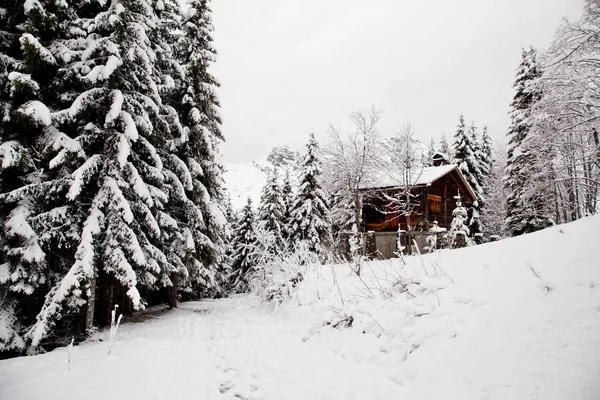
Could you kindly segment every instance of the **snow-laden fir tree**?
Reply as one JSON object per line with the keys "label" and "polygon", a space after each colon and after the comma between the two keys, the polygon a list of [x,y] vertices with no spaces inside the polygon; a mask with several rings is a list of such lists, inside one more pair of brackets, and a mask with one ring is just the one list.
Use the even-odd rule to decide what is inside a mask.
{"label": "snow-laden fir tree", "polygon": [[297,191],[292,205],[289,241],[292,247],[297,248],[304,242],[310,252],[321,255],[331,243],[330,216],[326,196],[322,189],[321,182],[321,165],[318,156],[318,145],[312,133],[307,146],[307,151],[302,164],[302,173]]}
{"label": "snow-laden fir tree", "polygon": [[294,197],[289,171],[286,171],[285,177],[281,187],[281,195],[284,206],[284,209],[282,217],[283,229],[283,234],[286,245],[286,247],[289,247],[289,228],[291,220],[291,211],[293,203]]}
{"label": "snow-laden fir tree", "polygon": [[476,236],[483,232],[483,226],[481,220],[478,201],[474,201],[471,205],[467,211],[467,225],[469,229],[469,234],[472,236]]}
{"label": "snow-laden fir tree", "polygon": [[225,251],[222,258],[223,262],[227,267],[227,273],[223,278],[224,282],[220,283],[219,289],[226,292],[230,289],[231,281],[231,274],[233,263],[234,248],[233,244],[235,232],[233,228],[237,226],[239,217],[238,213],[233,208],[229,194],[227,192],[225,203],[225,217],[229,228],[225,237],[227,245],[225,247]]}
{"label": "snow-laden fir tree", "polygon": [[[479,139],[479,150],[478,154],[479,160],[479,164],[485,181],[490,177],[492,170],[494,162],[493,157],[493,142],[491,138],[488,133],[487,126],[482,127],[482,133]],[[487,186],[484,181],[484,193]]]}
{"label": "snow-laden fir tree", "polygon": [[[232,227],[236,225],[238,218],[237,212],[233,209],[233,206],[231,202],[231,198],[229,194],[227,194],[225,202],[225,217],[227,221],[229,226]],[[227,236],[229,239],[231,238],[233,233],[231,229],[230,229]],[[227,246],[228,248],[231,246]]]}
{"label": "snow-laden fir tree", "polygon": [[466,208],[462,205],[462,201],[460,199],[460,193],[457,197],[456,207],[452,212],[453,219],[451,223],[451,227],[449,233],[450,238],[450,242],[453,247],[462,247],[466,246],[466,239],[470,232],[467,223],[468,212]]}
{"label": "snow-laden fir tree", "polygon": [[444,133],[442,133],[440,140],[439,152],[446,155],[450,158],[452,156],[452,152],[449,144],[446,138]]}
{"label": "snow-laden fir tree", "polygon": [[[74,262],[62,279],[49,293],[35,325],[29,332],[33,347],[38,345],[64,311],[87,306],[87,329],[93,324],[96,283],[101,269],[104,276],[114,277],[127,293],[135,309],[143,306],[137,283],[156,285],[162,268],[171,268],[164,255],[154,244],[160,240],[160,229],[152,210],[161,207],[167,198],[163,185],[162,163],[155,146],[165,137],[167,124],[159,115],[160,98],[154,77],[159,74],[154,63],[156,58],[155,47],[150,38],[158,21],[153,7],[143,0],[126,3],[118,3],[93,17],[83,49],[73,48],[72,53],[83,50],[80,58],[66,69],[71,75],[72,85],[82,90],[62,114],[62,126],[80,147],[86,157],[74,172],[66,198],[78,205],[84,220]],[[61,168],[68,158],[56,159],[54,167]],[[62,89],[73,95],[72,88],[67,86]]]}
{"label": "snow-laden fir tree", "polygon": [[483,202],[483,190],[481,184],[483,174],[478,164],[477,153],[476,128],[473,125],[467,129],[464,120],[464,116],[460,114],[459,121],[454,138],[454,148],[453,161],[458,167],[478,197],[479,202]]}
{"label": "snow-laden fir tree", "polygon": [[[25,336],[35,348],[64,315],[85,316],[83,330],[109,319],[113,303],[119,304],[125,312],[145,306],[144,294],[170,286],[172,304],[176,304],[177,281],[197,296],[216,289],[227,273],[227,261],[223,256],[227,235],[221,165],[217,148],[222,139],[215,90],[219,84],[207,71],[216,54],[212,45],[210,10],[206,1],[192,2],[185,17],[176,0],[111,2],[99,1],[71,7],[69,1],[40,0],[6,5],[8,11],[0,10],[0,19],[6,29],[0,37],[0,105],[3,117],[0,123],[2,168],[0,172],[3,230],[0,238],[4,262],[0,268],[0,291],[7,295],[12,287],[24,287],[29,293],[40,288],[39,294],[29,295],[26,302],[12,295],[4,297],[0,319],[11,324],[9,341],[22,345],[21,333],[33,324]],[[27,309],[27,317],[18,312]]]}
{"label": "snow-laden fir tree", "polygon": [[[487,126],[484,126],[482,130],[482,150],[484,154],[485,159],[488,165],[493,165],[494,157],[493,144],[493,140],[489,135]],[[488,171],[492,169],[488,168]]]}
{"label": "snow-laden fir tree", "polygon": [[[78,31],[83,37],[69,44],[71,63],[61,71],[64,84],[60,97],[70,106],[56,115],[60,127],[68,138],[51,164],[52,169],[68,167],[74,151],[83,153],[71,175],[66,197],[66,202],[76,205],[82,228],[71,267],[47,295],[45,303],[28,335],[34,347],[46,336],[57,319],[67,311],[86,309],[86,328],[90,328],[96,316],[106,315],[114,300],[125,311],[145,306],[139,290],[152,291],[171,284],[169,277],[181,267],[163,244],[167,232],[181,236],[178,250],[181,259],[193,244],[191,230],[179,227],[167,208],[171,196],[185,197],[184,188],[190,184],[171,171],[173,161],[166,150],[177,133],[177,118],[165,105],[161,96],[164,72],[157,61],[168,48],[158,15],[164,8],[164,4],[141,0],[105,4],[103,10],[82,23],[88,29]],[[104,308],[95,313],[96,287],[101,285],[116,294],[102,302]],[[201,213],[193,209],[189,211],[191,223],[203,220]]]}
{"label": "snow-laden fir tree", "polygon": [[534,83],[541,75],[541,71],[538,65],[536,49],[523,49],[520,65],[517,70],[516,77],[514,84],[515,94],[510,107],[511,123],[507,133],[508,139],[507,157],[504,181],[504,186],[507,191],[507,214],[505,223],[508,232],[514,236],[542,229],[548,226],[551,222],[544,205],[545,201],[540,194],[530,192],[529,188],[534,186],[532,165],[534,165],[535,156],[527,144],[528,137],[532,124],[531,116],[532,108],[542,95]]}
{"label": "snow-laden fir tree", "polygon": [[276,168],[269,176],[267,181],[262,191],[258,214],[258,222],[264,230],[272,235],[273,242],[267,251],[272,254],[280,254],[285,250],[286,246],[284,237],[286,228],[284,219],[285,209],[286,206],[282,197],[282,191],[278,181],[278,174]]}
{"label": "snow-laden fir tree", "polygon": [[233,246],[231,282],[233,287],[237,292],[245,291],[247,287],[247,276],[249,271],[256,266],[257,236],[256,238],[256,220],[251,200],[249,197],[247,202],[240,214],[238,222],[233,235],[232,248]]}
{"label": "snow-laden fir tree", "polygon": [[[0,8],[0,105],[0,220],[2,228],[0,232],[0,298],[0,348],[0,352],[7,349],[20,350],[26,345],[23,336],[25,328],[34,322],[35,312],[41,305],[44,293],[54,284],[64,265],[63,259],[69,256],[72,240],[77,237],[68,218],[72,210],[64,205],[51,214],[60,192],[65,188],[62,174],[47,173],[48,167],[52,165],[53,150],[68,141],[52,125],[51,110],[57,106],[58,99],[55,84],[57,70],[61,67],[60,45],[66,40],[73,15],[67,2],[37,1],[33,2],[4,2]],[[62,234],[55,234],[57,222],[62,228]]]}
{"label": "snow-laden fir tree", "polygon": [[432,166],[433,164],[433,158],[436,152],[436,148],[434,139],[432,138],[431,137],[430,143],[426,156],[426,162],[423,164],[426,166]]}
{"label": "snow-laden fir tree", "polygon": [[[171,153],[167,158],[166,166],[173,171],[184,185],[185,195],[180,202],[179,223],[189,229],[194,244],[192,252],[184,263],[185,269],[179,269],[185,274],[186,269],[191,272],[187,280],[187,290],[191,290],[199,295],[208,289],[218,290],[219,285],[224,283],[229,269],[227,261],[223,258],[226,248],[226,239],[229,228],[225,216],[227,199],[224,192],[223,169],[218,148],[224,139],[220,129],[221,119],[218,110],[220,106],[216,93],[219,84],[208,70],[216,58],[216,51],[213,46],[211,11],[207,0],[189,2],[183,22],[183,32],[175,48],[181,60],[181,69],[173,68],[183,83],[175,82],[177,97],[181,99],[180,104],[174,104],[183,128],[176,127]],[[190,219],[189,210],[193,210],[191,217],[198,214],[197,218]]]}

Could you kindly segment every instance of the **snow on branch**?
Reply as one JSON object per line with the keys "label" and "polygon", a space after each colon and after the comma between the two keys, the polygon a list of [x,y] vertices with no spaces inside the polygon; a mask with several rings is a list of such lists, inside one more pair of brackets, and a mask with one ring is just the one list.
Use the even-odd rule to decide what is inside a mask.
{"label": "snow on branch", "polygon": [[31,347],[36,348],[54,325],[56,320],[60,318],[65,302],[70,296],[74,297],[71,305],[80,307],[84,305],[85,301],[81,296],[81,288],[94,278],[96,273],[95,269],[96,247],[94,243],[94,237],[100,232],[104,217],[99,208],[104,201],[105,194],[102,190],[96,197],[93,205],[84,224],[80,242],[78,246],[75,258],[75,262],[68,272],[51,290],[46,297],[43,308],[37,316],[37,321],[27,333],[27,337],[31,340]]}
{"label": "snow on branch", "polygon": [[38,125],[43,126],[49,126],[52,122],[51,115],[49,110],[46,105],[41,102],[36,100],[32,100],[24,104],[15,111],[24,116],[34,122]]}
{"label": "snow on branch", "polygon": [[101,167],[102,163],[102,157],[98,154],[94,154],[87,160],[76,170],[72,174],[72,180],[67,197],[70,200],[74,200],[78,197],[81,192],[84,185],[88,183],[95,174],[97,174]]}
{"label": "snow on branch", "polygon": [[24,157],[26,150],[18,141],[12,140],[14,141],[7,141],[0,144],[0,157],[1,163],[0,165],[2,169],[5,169],[17,166],[21,163]]}

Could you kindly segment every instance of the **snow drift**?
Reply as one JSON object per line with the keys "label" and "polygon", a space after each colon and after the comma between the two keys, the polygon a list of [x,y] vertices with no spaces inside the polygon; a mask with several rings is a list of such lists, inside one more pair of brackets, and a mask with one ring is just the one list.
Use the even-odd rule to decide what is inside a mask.
{"label": "snow drift", "polygon": [[566,225],[553,227],[534,234],[459,250],[444,250],[427,256],[367,263],[359,279],[346,264],[305,268],[303,281],[291,291],[292,296],[279,305],[261,303],[255,296],[242,296],[216,301],[185,303],[178,310],[149,315],[143,323],[124,322],[116,336],[111,355],[107,356],[109,332],[100,332],[97,337],[71,350],[71,371],[67,367],[68,349],[59,349],[43,355],[0,361],[0,399],[52,398],[75,399],[166,398],[241,399],[434,399],[596,399],[600,397],[600,236],[600,217],[591,217]]}

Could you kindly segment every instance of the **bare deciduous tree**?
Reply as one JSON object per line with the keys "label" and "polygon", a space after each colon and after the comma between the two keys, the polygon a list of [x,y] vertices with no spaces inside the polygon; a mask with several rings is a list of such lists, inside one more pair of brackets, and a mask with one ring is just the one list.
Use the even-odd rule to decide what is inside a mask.
{"label": "bare deciduous tree", "polygon": [[532,133],[526,147],[536,155],[531,171],[533,178],[530,193],[543,192],[548,206],[557,223],[568,222],[598,211],[600,188],[600,150],[598,134],[598,123],[600,117],[600,8],[597,1],[587,0],[585,4],[583,16],[576,22],[564,21],[556,33],[555,40],[542,57],[543,73],[537,84],[542,96],[533,109]]}
{"label": "bare deciduous tree", "polygon": [[[409,231],[417,229],[412,224],[411,217],[415,212],[419,204],[418,199],[423,193],[416,187],[422,175],[424,167],[424,152],[415,137],[416,131],[411,121],[405,123],[392,139],[392,145],[389,150],[389,156],[382,171],[391,183],[395,183],[396,189],[391,194],[383,191],[374,194],[385,201],[386,207],[383,212],[392,216],[392,219],[398,219],[398,231],[401,231],[400,219],[405,219],[408,243],[412,243]],[[397,249],[402,249],[399,241]],[[400,234],[397,239],[400,240]]]}
{"label": "bare deciduous tree", "polygon": [[[381,144],[382,140],[381,133],[378,126],[381,118],[382,112],[373,106],[366,111],[354,112],[349,116],[354,129],[344,133],[341,128],[330,125],[327,132],[331,141],[323,149],[324,156],[323,161],[327,186],[331,193],[341,193],[352,198],[354,215],[352,229],[355,242],[352,246],[355,251],[360,251],[360,243],[362,243],[362,220],[363,194],[361,190],[366,182],[374,178],[383,162],[384,150]],[[357,274],[361,265],[357,264]]]}

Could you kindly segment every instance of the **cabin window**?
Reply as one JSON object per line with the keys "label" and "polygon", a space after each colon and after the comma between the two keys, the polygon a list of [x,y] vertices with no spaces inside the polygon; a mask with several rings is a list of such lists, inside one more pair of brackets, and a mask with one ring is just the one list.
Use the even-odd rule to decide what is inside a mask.
{"label": "cabin window", "polygon": [[429,212],[433,214],[440,214],[442,209],[442,197],[440,196],[429,194],[428,197],[428,202]]}
{"label": "cabin window", "polygon": [[364,212],[365,214],[364,216],[366,223],[381,223],[385,222],[385,219],[386,215],[379,210],[376,206],[370,204],[366,204],[364,208]]}

